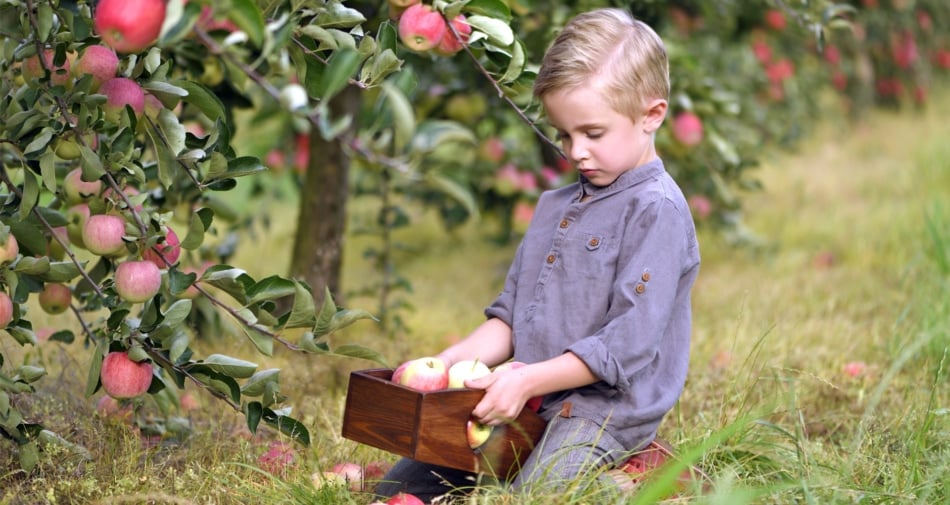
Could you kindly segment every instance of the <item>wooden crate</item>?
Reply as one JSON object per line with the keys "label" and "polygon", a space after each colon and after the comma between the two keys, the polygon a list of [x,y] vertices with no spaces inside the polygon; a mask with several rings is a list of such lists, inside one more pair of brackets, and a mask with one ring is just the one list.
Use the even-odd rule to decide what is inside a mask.
{"label": "wooden crate", "polygon": [[352,372],[349,381],[342,430],[343,437],[419,461],[474,472],[487,473],[503,479],[514,476],[543,433],[546,422],[529,409],[524,409],[514,423],[494,428],[488,441],[475,451],[468,446],[465,423],[485,392],[471,389],[450,389],[428,392],[422,392],[391,382],[393,369],[371,369]]}

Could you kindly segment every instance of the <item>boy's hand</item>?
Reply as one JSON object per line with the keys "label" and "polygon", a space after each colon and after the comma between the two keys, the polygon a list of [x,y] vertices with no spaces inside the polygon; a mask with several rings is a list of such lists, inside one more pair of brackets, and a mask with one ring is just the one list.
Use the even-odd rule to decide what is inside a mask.
{"label": "boy's hand", "polygon": [[529,398],[523,373],[519,373],[520,369],[495,372],[477,379],[464,381],[466,387],[485,390],[485,395],[473,410],[472,416],[481,423],[486,425],[495,426],[508,423],[517,418]]}

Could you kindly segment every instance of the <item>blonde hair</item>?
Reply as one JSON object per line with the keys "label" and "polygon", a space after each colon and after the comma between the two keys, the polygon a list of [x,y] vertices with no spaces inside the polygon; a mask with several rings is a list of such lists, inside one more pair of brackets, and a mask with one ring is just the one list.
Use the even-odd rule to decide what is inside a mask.
{"label": "blonde hair", "polygon": [[643,106],[648,100],[657,98],[668,100],[670,91],[668,58],[663,42],[653,29],[621,9],[605,8],[582,13],[573,18],[558,35],[544,57],[533,88],[534,96],[541,99],[551,92],[579,87],[586,84],[600,85],[607,101],[614,110],[633,118],[643,112]]}

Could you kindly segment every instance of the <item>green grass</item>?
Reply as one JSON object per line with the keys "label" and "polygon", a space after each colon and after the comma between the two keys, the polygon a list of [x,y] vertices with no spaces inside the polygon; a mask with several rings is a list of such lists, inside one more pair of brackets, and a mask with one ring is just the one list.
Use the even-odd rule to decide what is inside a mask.
{"label": "green grass", "polygon": [[[829,119],[817,125],[815,135],[795,153],[772,153],[758,173],[766,190],[747,195],[746,223],[758,245],[738,250],[707,230],[701,232],[703,266],[694,291],[695,328],[691,370],[682,400],[661,428],[661,434],[711,475],[715,486],[703,497],[670,499],[670,503],[746,504],[950,503],[950,390],[947,386],[950,302],[950,144],[945,139],[950,96],[943,92],[926,112],[876,113],[856,127]],[[158,448],[145,448],[132,426],[96,417],[93,400],[82,397],[88,351],[80,345],[46,344],[25,351],[1,336],[2,352],[45,364],[50,371],[36,395],[18,400],[19,408],[92,454],[51,447],[33,475],[18,473],[12,445],[0,439],[0,503],[290,503],[367,504],[370,497],[338,488],[314,489],[309,476],[340,461],[393,461],[393,456],[340,437],[344,384],[349,371],[373,365],[355,360],[330,360],[278,350],[272,358],[260,358],[246,343],[213,336],[199,343],[205,350],[222,349],[266,367],[282,367],[282,387],[298,417],[311,431],[313,446],[296,449],[296,465],[284,475],[269,475],[257,468],[257,459],[278,436],[267,431],[253,438],[239,437],[242,417],[197,391],[203,408],[187,414],[195,429],[184,441],[168,440]],[[410,332],[392,342],[370,323],[359,323],[333,338],[337,341],[357,341],[381,350],[391,362],[435,352],[482,321],[482,309],[499,290],[514,245],[500,247],[487,241],[492,224],[474,225],[445,236],[431,215],[418,214],[418,225],[399,234],[398,270],[412,282],[412,292],[399,295],[415,309],[401,313]],[[246,242],[235,262],[256,277],[286,270],[294,221],[284,216]],[[578,481],[578,492],[513,498],[491,487],[467,499],[466,504],[600,504]],[[353,236],[348,242],[344,283],[351,292],[368,284],[375,274],[360,255],[371,239]],[[658,481],[627,501],[646,504],[664,496],[669,487]],[[63,316],[45,318],[36,310],[37,327],[72,324]],[[858,360],[867,366],[858,377],[847,376],[842,367]],[[375,310],[375,300],[352,296],[346,304]],[[275,200],[272,215],[292,215]],[[154,402],[145,401],[141,413],[155,414]],[[366,210],[356,204],[353,219]]]}

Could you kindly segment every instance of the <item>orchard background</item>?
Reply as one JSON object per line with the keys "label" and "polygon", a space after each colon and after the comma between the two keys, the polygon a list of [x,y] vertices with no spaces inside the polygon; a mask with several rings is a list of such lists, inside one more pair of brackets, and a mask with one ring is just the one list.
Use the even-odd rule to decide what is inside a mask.
{"label": "orchard background", "polygon": [[[0,259],[4,264],[0,284],[0,477],[11,503],[34,482],[61,478],[57,458],[67,458],[76,486],[47,487],[52,496],[26,495],[22,503],[101,499],[114,493],[84,490],[85,465],[104,451],[118,455],[130,435],[143,449],[116,492],[132,492],[155,447],[181,452],[221,429],[192,411],[196,403],[215,420],[232,411],[250,454],[263,437],[275,444],[248,465],[262,468],[304,502],[341,503],[364,498],[311,484],[307,467],[305,487],[295,484],[281,465],[315,444],[317,466],[346,457],[326,444],[347,447],[330,428],[349,369],[391,365],[440,346],[446,326],[457,332],[481,312],[436,315],[437,324],[413,324],[432,311],[414,291],[426,279],[412,275],[412,251],[438,252],[461,235],[473,235],[491,251],[509,252],[539,192],[572,180],[530,95],[531,80],[547,44],[572,14],[608,3],[477,0],[430,4],[443,20],[466,19],[449,34],[469,32],[466,46],[425,49],[401,39],[398,4],[375,2],[135,1],[122,2],[8,1],[0,5],[2,35],[0,149]],[[669,119],[657,137],[658,150],[685,191],[705,237],[737,250],[761,250],[764,235],[750,230],[744,204],[764,188],[758,170],[769,153],[797,150],[816,133],[815,122],[833,120],[857,129],[881,109],[925,114],[950,69],[950,6],[939,0],[864,1],[855,3],[648,1],[619,4],[656,28],[669,46],[673,87]],[[151,372],[146,393],[111,403],[103,357],[124,352]],[[323,404],[327,418],[299,417],[300,402]],[[80,425],[62,412],[91,412],[98,401],[102,414]],[[116,234],[84,226],[93,215],[120,227]],[[118,40],[104,25],[130,21],[132,30]],[[704,453],[699,442],[694,457],[714,467],[728,464]],[[725,439],[744,429],[738,420],[717,433]],[[468,266],[445,262],[444,280]],[[355,279],[344,278],[348,264],[364,264]],[[943,243],[939,221],[929,221],[936,244]],[[146,20],[161,21],[150,34]],[[119,423],[104,412],[117,408]]]}

